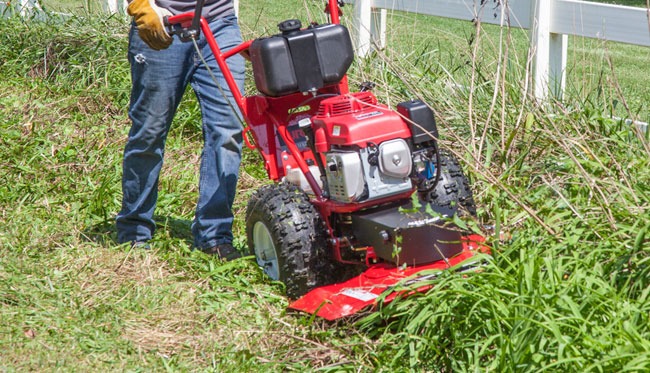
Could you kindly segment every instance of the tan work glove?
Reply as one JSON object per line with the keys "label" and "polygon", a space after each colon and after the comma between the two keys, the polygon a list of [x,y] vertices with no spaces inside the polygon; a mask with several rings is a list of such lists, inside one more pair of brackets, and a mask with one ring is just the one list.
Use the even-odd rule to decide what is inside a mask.
{"label": "tan work glove", "polygon": [[172,15],[169,11],[156,5],[154,0],[134,0],[129,3],[127,10],[129,15],[133,16],[137,27],[140,38],[149,46],[153,49],[160,50],[168,48],[172,42],[172,38],[167,32],[163,23],[163,17]]}

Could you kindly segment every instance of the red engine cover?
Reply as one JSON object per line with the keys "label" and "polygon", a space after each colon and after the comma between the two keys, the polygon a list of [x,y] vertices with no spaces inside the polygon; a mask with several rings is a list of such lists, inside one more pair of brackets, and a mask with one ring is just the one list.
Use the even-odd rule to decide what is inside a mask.
{"label": "red engine cover", "polygon": [[386,106],[378,103],[376,97],[370,92],[358,92],[323,100],[320,104],[318,114],[312,118],[315,134],[315,144],[318,152],[328,152],[331,145],[356,145],[364,149],[369,143],[379,144],[383,141],[400,138],[411,138],[411,133],[407,124],[397,113]]}

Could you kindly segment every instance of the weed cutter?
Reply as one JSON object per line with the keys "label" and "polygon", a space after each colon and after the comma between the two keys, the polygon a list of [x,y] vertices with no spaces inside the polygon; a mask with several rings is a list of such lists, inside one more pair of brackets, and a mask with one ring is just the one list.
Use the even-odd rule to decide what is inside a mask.
{"label": "weed cutter", "polygon": [[[424,102],[417,100],[402,102],[393,109],[379,102],[372,92],[373,83],[364,83],[356,93],[349,90],[346,74],[355,55],[348,30],[340,22],[340,1],[328,0],[326,8],[330,23],[304,26],[296,19],[279,23],[279,34],[245,42],[227,51],[221,51],[206,22],[193,12],[169,17],[167,21],[170,32],[190,41],[200,32],[204,33],[245,121],[244,139],[248,147],[257,150],[263,159],[266,172],[273,183],[261,187],[251,196],[246,213],[246,231],[249,248],[262,269],[270,278],[285,283],[288,297],[295,300],[289,307],[333,320],[381,303],[390,301],[400,294],[395,286],[435,277],[442,270],[464,270],[471,268],[478,252],[485,250],[482,236],[466,234],[446,218],[460,212],[475,214],[475,205],[468,180],[453,155],[438,148],[438,133],[433,111]],[[227,58],[243,52],[250,57],[257,94],[245,97],[240,94],[226,63]],[[199,0],[196,13],[200,14],[203,1]],[[425,291],[429,286],[415,287]]]}

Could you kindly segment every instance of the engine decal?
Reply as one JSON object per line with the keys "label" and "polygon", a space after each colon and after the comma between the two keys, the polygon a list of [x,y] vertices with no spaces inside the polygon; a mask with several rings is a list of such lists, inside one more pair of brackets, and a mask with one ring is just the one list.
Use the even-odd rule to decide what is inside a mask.
{"label": "engine decal", "polygon": [[358,120],[362,120],[373,117],[384,115],[384,113],[380,111],[373,111],[373,112],[356,115],[354,115],[354,118]]}
{"label": "engine decal", "polygon": [[334,127],[333,125],[332,136],[340,136],[341,128],[340,126],[336,125]]}

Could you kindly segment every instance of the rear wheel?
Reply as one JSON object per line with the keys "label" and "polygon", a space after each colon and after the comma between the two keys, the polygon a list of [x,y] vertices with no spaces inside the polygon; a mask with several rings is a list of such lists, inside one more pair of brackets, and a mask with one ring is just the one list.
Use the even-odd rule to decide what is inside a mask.
{"label": "rear wheel", "polygon": [[331,263],[327,250],[327,243],[324,223],[305,193],[292,185],[285,183],[263,186],[252,195],[247,207],[246,220],[246,230],[249,248],[262,269],[271,279],[283,282],[286,286],[286,293],[289,298],[296,299],[312,289],[330,283],[328,276]]}
{"label": "rear wheel", "polygon": [[440,161],[438,164],[440,168],[440,177],[435,187],[430,190],[421,192],[421,199],[433,205],[444,207],[460,213],[468,213],[474,217],[476,214],[476,207],[468,178],[464,174],[456,157],[452,154],[443,150],[439,150]]}

